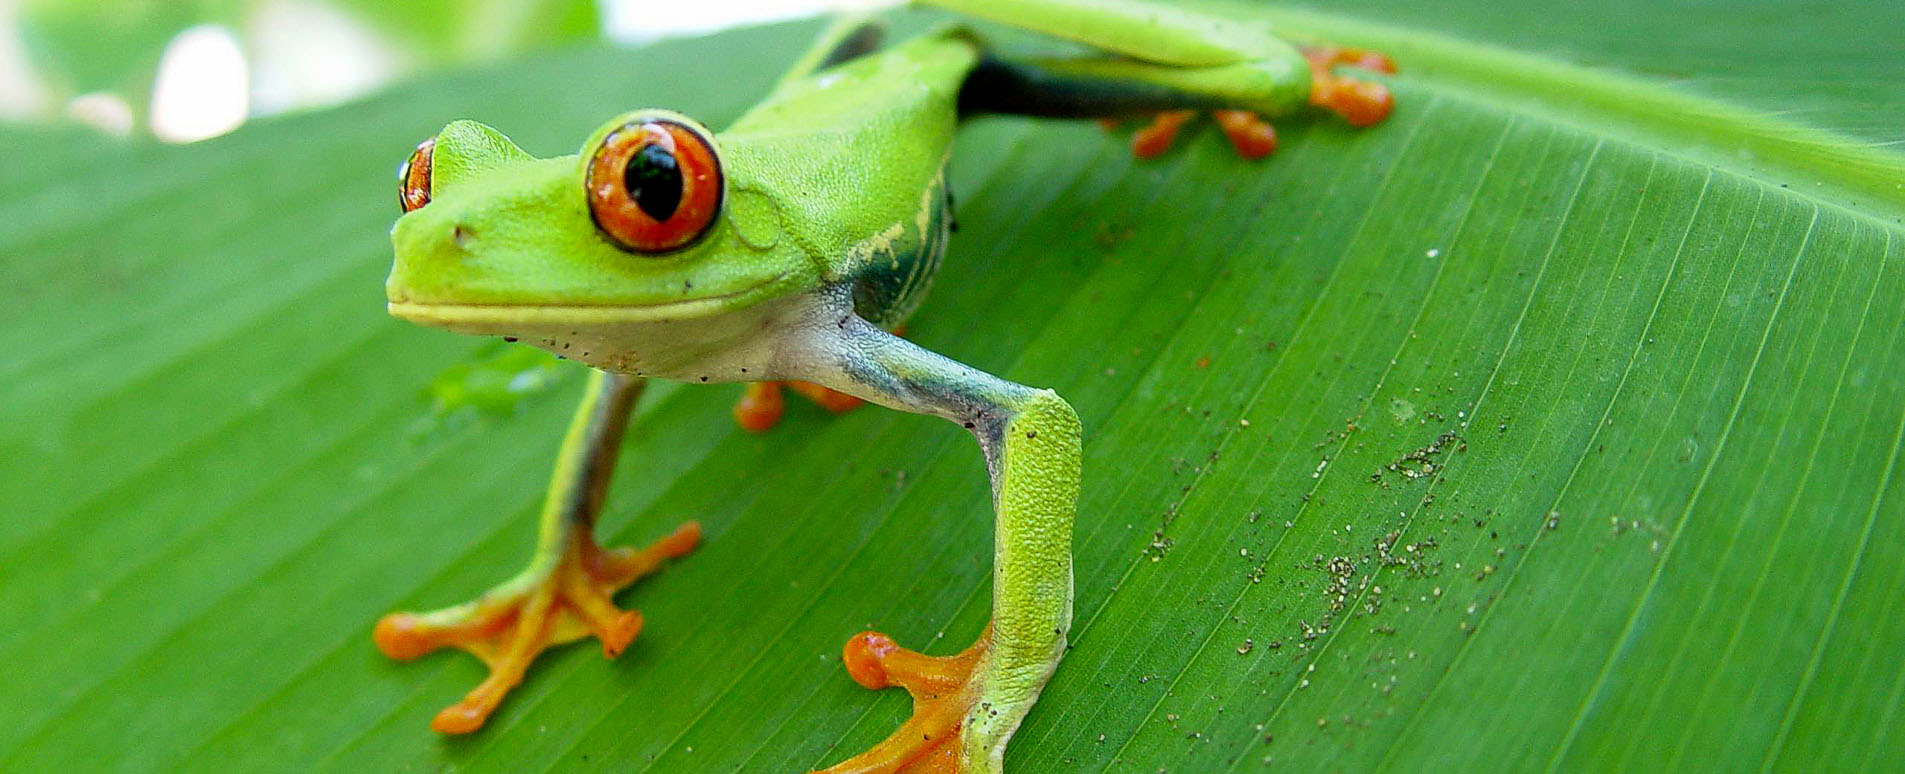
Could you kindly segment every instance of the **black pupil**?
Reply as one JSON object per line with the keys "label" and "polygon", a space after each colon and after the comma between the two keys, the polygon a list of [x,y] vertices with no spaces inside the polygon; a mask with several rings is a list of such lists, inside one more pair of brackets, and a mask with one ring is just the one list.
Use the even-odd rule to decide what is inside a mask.
{"label": "black pupil", "polygon": [[683,191],[683,181],[676,159],[670,151],[658,145],[647,145],[631,157],[624,170],[624,183],[629,196],[648,216],[658,222],[668,220],[677,210]]}

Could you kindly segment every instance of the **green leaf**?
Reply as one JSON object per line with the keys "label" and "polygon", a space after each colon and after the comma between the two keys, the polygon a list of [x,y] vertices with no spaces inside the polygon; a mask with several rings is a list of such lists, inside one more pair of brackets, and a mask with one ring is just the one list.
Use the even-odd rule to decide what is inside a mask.
{"label": "green leaf", "polygon": [[[1395,117],[1375,130],[1288,121],[1278,156],[1242,163],[1207,129],[1159,162],[1140,162],[1090,124],[991,119],[974,125],[955,150],[962,233],[910,337],[950,357],[1067,395],[1087,424],[1086,480],[1078,523],[1076,644],[1011,750],[1016,772],[1359,770],[1884,770],[1904,766],[1905,477],[1897,475],[1905,401],[1905,162],[1894,149],[1905,65],[1885,53],[1905,11],[1881,2],[1792,10],[1776,4],[1415,5],[1357,0],[1330,12],[1275,13],[1286,29],[1390,48],[1401,63]],[[612,663],[584,645],[546,655],[481,734],[440,740],[425,724],[484,674],[461,653],[394,664],[369,643],[379,614],[464,600],[521,566],[544,477],[582,374],[562,368],[548,389],[494,398],[495,378],[456,399],[502,410],[437,413],[431,388],[505,363],[488,342],[399,324],[381,313],[396,165],[416,141],[459,116],[489,121],[538,154],[567,152],[603,117],[638,103],[684,108],[719,125],[755,99],[816,28],[796,24],[625,51],[587,50],[427,81],[339,110],[263,122],[218,141],[177,148],[8,129],[0,178],[0,323],[11,332],[0,370],[0,604],[0,769],[782,771],[834,762],[887,734],[907,711],[905,696],[856,688],[837,663],[843,639],[869,625],[941,654],[970,642],[988,616],[989,498],[979,454],[956,427],[873,408],[834,418],[797,401],[774,433],[746,435],[726,418],[735,387],[656,389],[632,429],[602,530],[612,542],[644,542],[691,518],[708,527],[704,547],[623,595],[649,622],[637,644]]]}

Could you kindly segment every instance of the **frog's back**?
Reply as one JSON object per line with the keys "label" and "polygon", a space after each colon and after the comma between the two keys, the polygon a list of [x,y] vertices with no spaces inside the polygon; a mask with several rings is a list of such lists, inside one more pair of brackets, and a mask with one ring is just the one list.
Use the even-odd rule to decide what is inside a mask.
{"label": "frog's back", "polygon": [[937,263],[950,218],[943,172],[958,120],[957,105],[961,84],[979,59],[974,43],[953,30],[908,40],[785,83],[719,136],[731,188],[764,192],[780,208],[784,231],[812,255],[827,282],[853,281],[862,314],[877,323],[896,324],[915,306]]}

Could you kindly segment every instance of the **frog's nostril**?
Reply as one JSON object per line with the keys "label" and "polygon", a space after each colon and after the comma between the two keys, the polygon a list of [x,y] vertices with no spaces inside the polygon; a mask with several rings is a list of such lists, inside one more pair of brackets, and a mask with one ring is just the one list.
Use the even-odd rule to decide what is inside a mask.
{"label": "frog's nostril", "polygon": [[467,249],[475,237],[473,230],[462,224],[458,224],[453,228],[452,237],[453,241],[458,247]]}

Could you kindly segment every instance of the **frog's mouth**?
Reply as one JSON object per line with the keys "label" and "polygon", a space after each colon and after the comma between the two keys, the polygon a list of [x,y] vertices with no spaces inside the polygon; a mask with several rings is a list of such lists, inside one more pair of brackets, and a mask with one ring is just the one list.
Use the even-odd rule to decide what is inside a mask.
{"label": "frog's mouth", "polygon": [[788,273],[784,272],[756,285],[728,293],[685,300],[633,305],[471,304],[389,301],[386,308],[391,315],[414,323],[475,333],[495,333],[500,331],[554,327],[597,327],[680,320],[708,317],[748,305],[749,298],[779,283]]}

